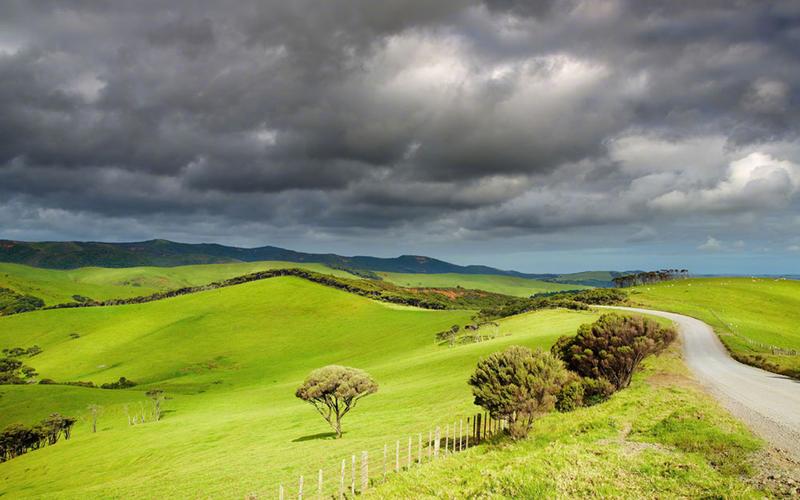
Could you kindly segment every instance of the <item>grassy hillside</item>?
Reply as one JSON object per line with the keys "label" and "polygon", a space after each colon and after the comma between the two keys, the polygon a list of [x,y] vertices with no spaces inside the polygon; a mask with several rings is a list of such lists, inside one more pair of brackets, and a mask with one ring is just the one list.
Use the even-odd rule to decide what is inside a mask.
{"label": "grassy hillside", "polygon": [[379,485],[366,497],[379,498],[521,498],[756,498],[765,496],[741,481],[752,473],[749,455],[761,445],[743,426],[724,411],[692,381],[679,359],[678,348],[661,356],[645,360],[645,370],[636,375],[631,387],[617,394],[608,402],[568,414],[551,414],[536,422],[530,438],[517,443],[504,439],[389,477],[387,483]]}
{"label": "grassy hillside", "polygon": [[[473,411],[466,380],[478,358],[513,343],[545,347],[596,317],[596,313],[549,310],[502,320],[498,339],[450,349],[433,344],[434,332],[469,321],[470,311],[427,311],[384,304],[287,276],[138,305],[33,312],[0,318],[0,348],[38,344],[45,352],[25,361],[49,379],[109,382],[123,376],[142,384],[129,390],[106,390],[61,386],[0,386],[0,427],[15,421],[32,423],[54,411],[82,417],[71,440],[30,453],[0,465],[0,496],[16,497],[209,497],[240,498],[250,491],[274,491],[275,483],[330,464],[337,458],[384,444],[387,436],[402,436]],[[293,391],[311,369],[330,363],[352,365],[369,371],[381,385],[378,393],[365,399],[345,421],[345,439],[329,440],[329,428],[310,406],[294,398]],[[145,389],[161,387],[170,395],[164,420],[128,427],[123,405],[135,411],[145,399]],[[89,432],[86,405],[95,403],[104,406],[97,435]]]}
{"label": "grassy hillside", "polygon": [[160,291],[189,286],[197,286],[262,270],[293,267],[350,278],[355,277],[344,271],[332,269],[321,264],[299,264],[275,261],[164,267],[100,268],[90,267],[68,270],[56,270],[39,268],[16,264],[0,263],[0,288],[6,288],[41,298],[49,305],[73,301],[73,295],[79,295],[96,300],[102,300],[114,298],[124,298],[147,295]]}
{"label": "grassy hillside", "polygon": [[512,296],[527,297],[537,293],[590,288],[580,285],[562,284],[524,278],[508,276],[456,274],[412,274],[390,273],[378,273],[382,277],[389,282],[406,287],[442,287],[449,288],[460,287],[470,289],[478,289]]}
{"label": "grassy hillside", "polygon": [[782,349],[800,351],[800,281],[760,278],[698,278],[637,287],[631,290],[630,300],[638,305],[686,314],[702,320],[713,326],[726,346],[738,359],[778,371],[800,377],[800,356],[773,351],[770,346]]}

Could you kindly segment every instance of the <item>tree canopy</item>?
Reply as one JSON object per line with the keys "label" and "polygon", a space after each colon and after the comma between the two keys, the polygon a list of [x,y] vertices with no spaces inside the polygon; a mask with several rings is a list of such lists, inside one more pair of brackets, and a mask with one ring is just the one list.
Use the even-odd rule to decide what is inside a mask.
{"label": "tree canopy", "polygon": [[476,404],[488,410],[493,418],[507,419],[512,437],[524,437],[532,425],[533,419],[538,415],[552,410],[556,401],[556,396],[562,386],[568,379],[568,373],[562,361],[538,349],[534,351],[522,346],[510,346],[504,351],[494,353],[479,362],[474,373],[469,380]]}
{"label": "tree canopy", "polygon": [[338,439],[342,436],[341,420],[348,412],[354,408],[360,399],[370,394],[376,393],[379,387],[369,374],[359,369],[336,365],[330,365],[312,371],[303,383],[296,391],[295,396],[313,405],[320,414],[332,427]]}
{"label": "tree canopy", "polygon": [[575,337],[561,337],[551,350],[563,360],[569,369],[582,376],[596,379],[605,378],[618,390],[629,386],[635,369],[646,356],[663,351],[677,336],[673,328],[663,327],[653,320],[640,316],[626,316],[613,313],[601,316],[595,323],[581,325]]}

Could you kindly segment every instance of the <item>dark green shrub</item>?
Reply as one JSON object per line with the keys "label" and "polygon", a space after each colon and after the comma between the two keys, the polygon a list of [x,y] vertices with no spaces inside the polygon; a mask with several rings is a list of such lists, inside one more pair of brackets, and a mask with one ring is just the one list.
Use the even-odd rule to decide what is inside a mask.
{"label": "dark green shrub", "polygon": [[95,388],[97,387],[93,382],[89,381],[67,381],[69,382],[64,382],[63,385],[75,386],[82,387],[91,388]]}
{"label": "dark green shrub", "polygon": [[493,418],[507,420],[509,424],[509,433],[516,439],[526,436],[532,425],[534,418],[553,409],[557,399],[556,395],[567,380],[569,375],[562,362],[548,353],[519,346],[512,346],[501,352],[497,352],[480,361],[469,381],[475,398],[474,402],[488,411]]}
{"label": "dark green shrub", "polygon": [[639,316],[625,316],[618,314],[605,314],[592,324],[585,324],[580,327],[576,336],[569,338],[560,338],[552,348],[552,352],[563,360],[569,369],[582,376],[596,379],[603,378],[609,381],[617,390],[629,386],[634,371],[646,356],[663,351],[677,336],[673,328],[664,328],[655,321]]}
{"label": "dark green shrub", "polygon": [[581,383],[583,387],[583,402],[584,406],[591,406],[607,400],[615,391],[614,385],[604,378],[596,379],[586,377],[581,378]]}
{"label": "dark green shrub", "polygon": [[103,389],[124,389],[136,386],[137,385],[134,381],[129,380],[125,377],[120,377],[118,381],[110,383],[105,383],[100,386]]}
{"label": "dark green shrub", "polygon": [[571,380],[564,384],[559,392],[557,393],[555,407],[560,412],[568,412],[584,406],[584,385],[580,377],[574,376]]}
{"label": "dark green shrub", "polygon": [[627,298],[627,294],[621,290],[606,288],[594,288],[596,289],[585,290],[575,294],[572,298],[576,301],[586,304],[599,305],[608,305],[619,304],[625,302]]}

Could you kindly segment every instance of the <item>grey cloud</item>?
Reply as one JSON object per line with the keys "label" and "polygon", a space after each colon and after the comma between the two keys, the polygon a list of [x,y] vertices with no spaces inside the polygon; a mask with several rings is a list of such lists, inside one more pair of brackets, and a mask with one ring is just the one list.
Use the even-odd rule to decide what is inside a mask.
{"label": "grey cloud", "polygon": [[[577,241],[572,229],[600,226],[634,242],[650,241],[652,228],[701,238],[723,225],[725,217],[748,217],[778,225],[798,215],[796,170],[774,165],[800,165],[800,60],[800,8],[790,2],[662,2],[610,0],[495,1],[245,1],[228,3],[188,0],[181,2],[5,2],[0,34],[0,200],[18,207],[34,234],[49,223],[30,214],[47,213],[133,221],[131,235],[184,226],[187,218],[207,219],[202,234],[230,235],[231,228],[261,225],[297,234],[422,236],[458,240],[482,233],[500,238],[562,232]],[[754,154],[768,155],[772,163],[738,180],[731,177],[731,165]]]}

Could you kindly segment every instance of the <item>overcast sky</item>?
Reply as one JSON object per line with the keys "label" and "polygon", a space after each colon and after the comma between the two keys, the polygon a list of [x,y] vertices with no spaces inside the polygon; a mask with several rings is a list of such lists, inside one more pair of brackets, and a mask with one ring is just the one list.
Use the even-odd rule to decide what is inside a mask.
{"label": "overcast sky", "polygon": [[542,1],[370,0],[184,1],[0,1],[0,238],[28,240],[84,240],[127,241],[157,238],[254,246],[270,244],[308,251],[389,256],[410,253],[534,272],[671,267],[687,267],[696,272],[800,272],[800,1]]}

